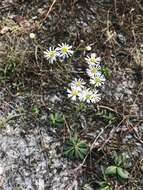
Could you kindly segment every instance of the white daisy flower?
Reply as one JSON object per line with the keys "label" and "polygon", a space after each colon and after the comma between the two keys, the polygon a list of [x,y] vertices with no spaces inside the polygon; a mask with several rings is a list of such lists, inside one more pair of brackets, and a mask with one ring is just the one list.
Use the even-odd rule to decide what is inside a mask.
{"label": "white daisy flower", "polygon": [[90,66],[86,71],[89,77],[95,77],[93,76],[97,75],[98,71],[99,73],[100,67],[101,66]]}
{"label": "white daisy flower", "polygon": [[100,101],[101,99],[101,94],[99,94],[97,90],[93,90],[95,91],[92,91],[92,95],[91,100],[92,103],[96,103]]}
{"label": "white daisy flower", "polygon": [[74,51],[70,49],[72,49],[72,46],[70,46],[67,44],[62,43],[61,45],[59,44],[58,46],[60,47],[56,48],[56,51],[60,52],[59,53],[59,57],[63,58],[64,59],[69,57],[72,56],[72,55]]}
{"label": "white daisy flower", "polygon": [[96,86],[97,87],[98,87],[104,84],[105,80],[106,80],[104,76],[100,73],[98,71],[97,75],[91,78],[90,77],[90,82],[91,84]]}
{"label": "white daisy flower", "polygon": [[88,88],[86,88],[84,89],[80,92],[79,97],[80,101],[83,101],[89,103],[95,103],[99,101],[100,101],[101,98],[99,97],[102,95],[98,94],[98,91],[96,90],[93,91]]}
{"label": "white daisy flower", "polygon": [[79,99],[79,100],[85,102],[90,103],[91,97],[92,95],[92,91],[88,88],[84,88],[81,92],[80,90]]}
{"label": "white daisy flower", "polygon": [[96,53],[92,53],[91,56],[87,56],[85,59],[87,63],[91,66],[93,66],[100,63],[101,59],[100,57],[96,57]]}
{"label": "white daisy flower", "polygon": [[76,77],[74,81],[72,81],[71,86],[71,87],[76,88],[80,90],[84,88],[85,82],[84,83],[83,79],[78,79]]}
{"label": "white daisy flower", "polygon": [[[84,101],[84,102],[89,100],[87,99],[91,99],[90,98],[92,94],[90,90],[91,89],[85,88],[81,91],[80,90],[79,99],[80,101]],[[91,101],[89,101],[89,102],[90,102]]]}
{"label": "white daisy flower", "polygon": [[58,55],[58,54],[55,49],[50,47],[49,50],[44,51],[44,56],[49,62],[53,64],[54,61],[56,61],[56,59]]}
{"label": "white daisy flower", "polygon": [[69,99],[70,97],[72,101],[73,99],[75,101],[77,98],[80,92],[79,89],[71,87],[71,89],[67,89]]}

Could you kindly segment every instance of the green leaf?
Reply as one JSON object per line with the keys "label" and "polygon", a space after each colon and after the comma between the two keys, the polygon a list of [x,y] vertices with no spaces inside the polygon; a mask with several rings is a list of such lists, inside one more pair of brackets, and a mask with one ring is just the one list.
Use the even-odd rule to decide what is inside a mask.
{"label": "green leaf", "polygon": [[40,111],[38,107],[35,105],[34,107],[33,105],[32,111],[33,113],[38,114],[39,114]]}
{"label": "green leaf", "polygon": [[124,179],[128,179],[129,177],[129,172],[126,170],[119,167],[117,167],[117,173],[120,177]]}
{"label": "green leaf", "polygon": [[49,117],[50,121],[53,126],[55,126],[64,122],[63,116],[61,114],[57,113],[51,113]]}
{"label": "green leaf", "polygon": [[73,137],[66,141],[64,147],[64,155],[71,158],[75,158],[74,157],[78,159],[82,159],[82,160],[84,159],[88,149],[88,146],[85,141],[82,140],[75,136],[76,137]]}
{"label": "green leaf", "polygon": [[84,148],[79,148],[79,151],[84,154],[88,153],[87,152],[87,148],[82,149]]}
{"label": "green leaf", "polygon": [[79,151],[78,154],[78,156],[82,161],[85,157],[85,153],[83,153]]}
{"label": "green leaf", "polygon": [[68,153],[70,154],[66,156],[70,156],[68,157],[73,158],[75,154],[75,150],[73,149]]}
{"label": "green leaf", "polygon": [[107,186],[107,182],[105,181],[101,181],[97,183],[102,187],[103,187]]}
{"label": "green leaf", "polygon": [[118,166],[122,166],[121,165],[123,161],[123,157],[124,156],[120,155],[118,157],[118,164],[117,162]]}
{"label": "green leaf", "polygon": [[115,175],[117,171],[117,167],[115,166],[110,166],[106,168],[105,173],[107,175]]}
{"label": "green leaf", "polygon": [[105,66],[101,68],[101,72],[106,76],[104,77],[109,77],[110,75],[110,71],[108,67],[106,66]]}
{"label": "green leaf", "polygon": [[72,150],[73,152],[73,150],[72,146],[71,148],[68,149],[68,148],[64,150],[64,153],[67,157],[68,153],[69,155]]}

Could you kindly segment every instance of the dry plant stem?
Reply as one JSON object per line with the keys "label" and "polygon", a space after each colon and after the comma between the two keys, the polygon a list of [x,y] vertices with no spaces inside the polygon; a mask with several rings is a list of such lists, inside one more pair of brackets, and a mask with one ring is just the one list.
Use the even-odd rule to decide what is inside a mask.
{"label": "dry plant stem", "polygon": [[137,0],[136,1],[138,5],[141,10],[142,11],[143,11],[143,7],[139,1]]}
{"label": "dry plant stem", "polygon": [[26,114],[16,114],[14,115],[8,116],[5,118],[3,119],[5,120],[1,119],[0,122],[0,128],[4,127],[5,124],[9,122],[9,121],[14,119],[15,118],[20,117]]}
{"label": "dry plant stem", "polygon": [[71,186],[70,184],[65,190],[74,190],[72,189],[77,190],[78,190],[78,185],[76,180],[74,180]]}
{"label": "dry plant stem", "polygon": [[7,122],[15,118],[26,115],[24,114],[14,114],[16,115],[12,115],[8,117],[7,116],[6,122]]}
{"label": "dry plant stem", "polygon": [[129,125],[131,126],[135,134],[134,136],[142,145],[143,143],[143,141],[141,136],[139,135],[137,130],[136,129],[136,128],[138,124],[136,126],[132,126],[134,125],[128,120]]}
{"label": "dry plant stem", "polygon": [[53,0],[53,1],[45,17],[43,20],[43,21],[46,20],[52,9],[57,0]]}
{"label": "dry plant stem", "polygon": [[[138,158],[133,168],[130,173],[130,176],[134,175],[133,174],[133,172],[135,172],[139,163],[141,159],[139,156],[139,160]],[[121,187],[119,190],[121,190],[129,184],[129,183],[132,178],[130,177],[128,181],[122,186]]]}
{"label": "dry plant stem", "polygon": [[88,156],[94,147],[95,144],[101,135],[102,135],[104,131],[102,128],[101,131],[95,139],[90,148],[82,163],[76,168],[74,170],[75,172],[82,168]]}
{"label": "dry plant stem", "polygon": [[[69,126],[65,117],[64,115],[63,117],[65,125],[65,127],[66,127],[68,132],[70,135],[71,136],[70,130],[70,126]],[[65,140],[65,139],[64,138],[64,140]]]}
{"label": "dry plant stem", "polygon": [[43,22],[45,21],[52,10],[53,7],[57,0],[53,0],[53,1],[49,9],[48,10],[48,11],[41,24],[39,28],[41,28]]}
{"label": "dry plant stem", "polygon": [[124,117],[120,123],[110,131],[109,136],[105,142],[103,144],[98,150],[99,151],[104,148],[104,147],[109,141],[113,136],[116,131],[120,126],[126,118]]}
{"label": "dry plant stem", "polygon": [[101,108],[106,109],[115,113],[118,114],[122,115],[122,114],[118,112],[118,111],[111,108],[107,106],[102,105],[98,105],[100,106],[97,106],[97,108]]}
{"label": "dry plant stem", "polygon": [[[143,82],[142,81],[138,90],[135,98],[133,102],[133,105],[136,103],[138,96],[141,91],[143,86]],[[130,111],[131,113],[131,110]]]}
{"label": "dry plant stem", "polygon": [[116,16],[117,16],[117,2],[118,1],[114,0],[114,4]]}

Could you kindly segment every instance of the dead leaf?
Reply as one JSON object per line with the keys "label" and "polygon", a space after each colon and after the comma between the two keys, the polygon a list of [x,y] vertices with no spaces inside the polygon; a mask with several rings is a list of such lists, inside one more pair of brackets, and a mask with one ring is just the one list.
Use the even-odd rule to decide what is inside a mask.
{"label": "dead leaf", "polygon": [[24,17],[22,16],[17,16],[13,17],[13,20],[21,27],[24,32],[30,31],[32,27],[31,23]]}
{"label": "dead leaf", "polygon": [[2,35],[6,33],[11,31],[11,28],[7,26],[5,26],[0,30],[0,34],[2,34]]}

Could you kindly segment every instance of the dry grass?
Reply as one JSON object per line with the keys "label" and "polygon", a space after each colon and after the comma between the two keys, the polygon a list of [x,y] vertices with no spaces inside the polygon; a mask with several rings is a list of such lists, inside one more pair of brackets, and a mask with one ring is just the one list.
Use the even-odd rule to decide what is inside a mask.
{"label": "dry grass", "polygon": [[[3,13],[1,22],[0,31],[5,27],[10,28],[1,35],[0,58],[0,90],[5,92],[5,101],[12,101],[21,95],[26,99],[26,103],[24,107],[24,117],[19,114],[14,116],[21,118],[21,122],[27,120],[23,123],[27,126],[28,120],[36,125],[37,123],[43,127],[47,127],[40,119],[44,112],[50,113],[57,112],[64,114],[64,123],[63,128],[57,129],[57,139],[64,142],[71,134],[76,133],[82,138],[87,140],[90,147],[87,155],[81,164],[77,162],[77,167],[73,172],[77,178],[83,175],[82,179],[84,183],[91,183],[95,190],[97,187],[97,182],[103,179],[101,167],[105,168],[113,162],[111,160],[113,151],[121,152],[127,152],[131,154],[137,142],[142,143],[142,136],[139,129],[143,120],[143,115],[139,115],[136,111],[132,109],[133,106],[142,104],[143,100],[142,94],[143,90],[142,84],[135,80],[136,87],[133,91],[133,103],[121,102],[117,104],[116,100],[112,102],[105,97],[99,105],[99,109],[105,110],[116,115],[116,123],[110,124],[101,117],[96,115],[97,107],[95,106],[87,107],[86,110],[79,111],[77,103],[73,104],[67,99],[65,92],[66,86],[73,76],[80,75],[79,68],[84,65],[82,56],[78,54],[83,54],[86,52],[78,51],[73,60],[78,64],[64,65],[57,64],[55,65],[49,65],[43,57],[43,50],[48,47],[63,41],[82,48],[89,44],[93,46],[93,51],[97,51],[102,57],[104,64],[108,66],[111,72],[111,76],[108,81],[112,83],[112,72],[117,68],[126,68],[133,74],[139,66],[140,70],[137,74],[142,73],[143,53],[141,49],[141,38],[142,6],[140,1],[114,1],[114,4],[103,4],[97,1],[86,1],[85,4],[81,1],[58,1],[54,0],[47,6],[42,8],[43,13],[39,14],[36,5],[30,13],[28,5],[23,2],[22,9],[28,23],[34,23],[32,28],[23,32],[23,25],[19,24],[12,19],[8,17],[8,13]],[[132,166],[127,169],[130,171],[130,177],[125,183],[114,177],[108,179],[114,189],[119,190],[129,189],[136,190],[142,189],[141,179],[142,175],[141,170],[142,162],[141,151],[138,156],[130,155]],[[131,134],[132,136],[131,142],[124,143],[122,139]],[[36,33],[36,39],[33,40],[29,38],[30,31]],[[55,95],[61,98],[59,102],[55,100],[52,102],[50,98]],[[31,112],[34,105],[40,110],[38,114]],[[37,21],[31,21],[31,15],[37,13]],[[120,33],[125,37],[125,42],[118,38]],[[4,126],[6,121],[2,119],[0,126]],[[38,3],[33,1],[34,6]],[[17,2],[18,7],[22,5]],[[119,81],[114,81],[118,84]]]}

